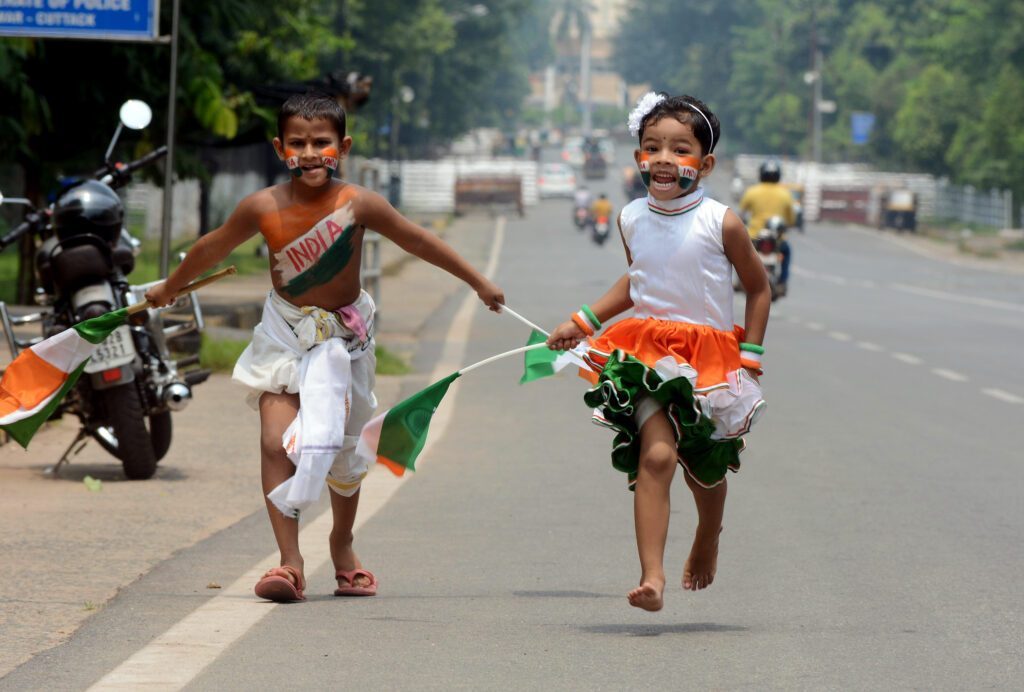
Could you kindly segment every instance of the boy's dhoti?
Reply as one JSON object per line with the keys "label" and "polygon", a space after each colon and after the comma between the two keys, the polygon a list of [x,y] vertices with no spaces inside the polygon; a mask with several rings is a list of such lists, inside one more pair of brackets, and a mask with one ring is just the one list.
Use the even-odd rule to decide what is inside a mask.
{"label": "boy's dhoti", "polygon": [[377,404],[374,392],[376,362],[372,333],[374,305],[370,295],[363,291],[354,304],[333,312],[314,307],[296,307],[271,291],[265,303],[262,320],[255,328],[252,341],[240,356],[233,373],[233,380],[251,388],[246,401],[255,409],[263,392],[300,394],[300,410],[282,437],[282,444],[296,468],[295,475],[270,492],[267,496],[284,515],[294,517],[318,500],[325,482],[334,491],[344,496],[354,495],[368,471],[367,463],[358,459],[354,452],[362,428],[372,416]]}

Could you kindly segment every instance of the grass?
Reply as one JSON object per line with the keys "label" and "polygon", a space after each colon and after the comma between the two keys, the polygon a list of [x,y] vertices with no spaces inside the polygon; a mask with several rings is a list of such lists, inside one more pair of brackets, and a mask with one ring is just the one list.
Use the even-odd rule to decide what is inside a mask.
{"label": "grass", "polygon": [[[267,271],[268,259],[257,254],[262,244],[262,237],[256,236],[237,247],[224,262],[222,266],[235,265],[240,274],[255,274]],[[141,254],[136,258],[136,265],[129,277],[131,283],[139,285],[160,279],[159,267],[160,249],[158,239],[144,241]],[[16,301],[16,284],[18,273],[18,247],[12,246],[0,254],[0,300],[12,303]],[[177,256],[179,252],[187,250],[194,241],[189,241],[172,246],[170,265],[172,269],[177,265]]]}
{"label": "grass", "polygon": [[[214,338],[204,333],[201,338],[200,359],[200,366],[218,372],[230,372],[247,344],[249,340]],[[376,373],[380,375],[403,375],[411,372],[408,364],[399,356],[383,346],[377,344],[376,349],[377,362]]]}

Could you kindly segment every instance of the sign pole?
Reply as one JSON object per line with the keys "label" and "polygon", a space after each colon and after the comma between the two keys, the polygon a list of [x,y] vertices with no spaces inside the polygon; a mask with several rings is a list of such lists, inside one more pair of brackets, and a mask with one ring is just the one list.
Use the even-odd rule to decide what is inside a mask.
{"label": "sign pole", "polygon": [[169,262],[172,222],[175,130],[178,53],[178,42],[180,11],[180,0],[173,0],[172,11],[171,49],[167,131],[167,154],[165,164],[165,174],[163,195],[160,253],[160,278],[166,278],[169,272]]}

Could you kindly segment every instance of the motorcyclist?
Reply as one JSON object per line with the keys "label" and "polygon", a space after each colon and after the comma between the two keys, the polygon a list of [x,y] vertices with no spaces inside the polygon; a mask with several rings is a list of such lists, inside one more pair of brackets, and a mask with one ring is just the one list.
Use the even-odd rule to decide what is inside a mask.
{"label": "motorcyclist", "polygon": [[578,209],[579,208],[589,209],[593,200],[592,194],[586,186],[584,185],[578,187],[574,193],[574,208]]}
{"label": "motorcyclist", "polygon": [[[781,217],[787,228],[795,224],[796,216],[793,196],[787,188],[780,184],[781,176],[781,165],[773,158],[762,163],[759,169],[760,182],[747,189],[740,202],[741,213],[749,216],[747,230],[753,240],[772,217]],[[781,293],[785,294],[791,259],[791,248],[785,237],[779,237],[779,246],[782,257],[778,286]]]}
{"label": "motorcyclist", "polygon": [[598,199],[594,201],[590,209],[592,217],[596,220],[603,217],[610,221],[613,209],[611,202],[607,199],[607,194],[601,193]]}

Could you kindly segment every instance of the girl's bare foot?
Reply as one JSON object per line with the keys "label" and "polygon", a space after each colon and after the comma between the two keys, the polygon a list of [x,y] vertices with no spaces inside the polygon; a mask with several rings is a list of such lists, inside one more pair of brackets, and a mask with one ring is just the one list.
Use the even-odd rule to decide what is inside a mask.
{"label": "girl's bare foot", "polygon": [[719,542],[720,527],[716,530],[705,530],[698,526],[690,554],[685,564],[682,582],[683,589],[695,591],[706,588],[713,582],[716,573]]}
{"label": "girl's bare foot", "polygon": [[[362,569],[362,564],[352,547],[352,536],[337,536],[332,532],[330,539],[330,550],[334,567],[336,572],[349,572],[353,570]],[[357,587],[369,587],[373,581],[365,575],[357,575],[351,585]],[[347,582],[343,586],[350,586]],[[342,586],[340,580],[338,586]]]}
{"label": "girl's bare foot", "polygon": [[660,579],[661,580],[644,578],[639,586],[628,593],[628,599],[631,606],[643,609],[652,612],[661,610],[663,605],[664,578]]}

